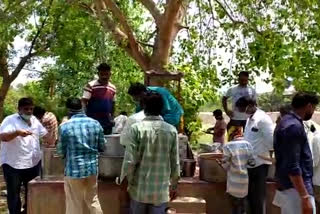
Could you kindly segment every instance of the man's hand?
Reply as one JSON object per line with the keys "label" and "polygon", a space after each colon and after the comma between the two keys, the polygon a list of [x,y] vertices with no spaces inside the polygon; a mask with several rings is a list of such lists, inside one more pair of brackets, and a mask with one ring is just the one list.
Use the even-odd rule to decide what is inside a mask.
{"label": "man's hand", "polygon": [[309,197],[303,197],[302,199],[301,197],[302,207],[302,214],[312,214],[313,212],[313,208]]}
{"label": "man's hand", "polygon": [[170,201],[171,201],[177,198],[177,189],[174,189],[170,188],[170,194],[169,192]]}
{"label": "man's hand", "polygon": [[25,130],[17,130],[16,132],[18,136],[25,137],[33,134],[32,133],[32,132]]}
{"label": "man's hand", "polygon": [[229,110],[225,112],[227,113],[225,114],[227,114],[231,119],[234,115],[233,111]]}

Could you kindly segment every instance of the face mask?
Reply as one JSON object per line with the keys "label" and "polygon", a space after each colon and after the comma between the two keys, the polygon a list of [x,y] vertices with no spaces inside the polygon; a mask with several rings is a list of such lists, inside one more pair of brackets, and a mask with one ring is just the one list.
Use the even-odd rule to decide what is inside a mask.
{"label": "face mask", "polygon": [[32,116],[32,115],[21,114],[20,116],[22,116],[20,117],[26,121],[30,121],[30,120]]}

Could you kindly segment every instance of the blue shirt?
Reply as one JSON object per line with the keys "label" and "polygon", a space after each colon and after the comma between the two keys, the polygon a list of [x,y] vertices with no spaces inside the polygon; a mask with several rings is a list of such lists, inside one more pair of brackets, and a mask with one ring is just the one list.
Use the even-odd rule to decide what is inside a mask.
{"label": "blue shirt", "polygon": [[[159,93],[162,97],[163,101],[163,107],[161,113],[161,115],[165,121],[166,122],[174,126],[178,126],[180,122],[180,119],[184,112],[181,106],[177,100],[167,89],[163,87],[150,86],[146,89]],[[137,107],[137,112],[141,111],[141,107]]]}
{"label": "blue shirt", "polygon": [[99,122],[86,116],[87,115],[80,113],[82,114],[77,114],[71,117],[71,119],[64,123],[60,126],[59,135],[59,139],[57,147],[57,152],[65,157],[65,176],[76,178],[83,178],[88,177],[92,175],[96,175],[98,166],[98,152],[103,150],[105,141],[104,138],[103,130]]}
{"label": "blue shirt", "polygon": [[302,120],[299,116],[293,113],[284,116],[276,128],[274,136],[274,147],[276,159],[276,177],[282,189],[294,188],[289,176],[301,175],[303,179],[305,187],[310,195],[313,195],[312,179],[313,175],[313,163],[311,151],[308,142],[306,134],[304,128]]}

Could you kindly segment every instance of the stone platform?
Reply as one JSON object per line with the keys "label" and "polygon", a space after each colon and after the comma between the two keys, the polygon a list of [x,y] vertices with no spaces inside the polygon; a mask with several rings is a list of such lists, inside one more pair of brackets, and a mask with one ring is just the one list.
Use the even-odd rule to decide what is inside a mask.
{"label": "stone platform", "polygon": [[[42,180],[38,177],[29,183],[28,214],[65,214],[65,200],[64,187],[63,189],[64,182],[62,178],[53,178]],[[203,198],[206,202],[206,213],[211,214],[230,214],[230,203],[225,192],[226,183],[210,183],[198,180],[197,178],[182,178],[179,183],[178,188],[178,195],[182,197],[192,197]],[[98,193],[100,202],[104,213],[109,214],[123,214],[127,213],[129,205],[129,198],[127,192],[121,189],[115,182],[110,180],[111,181],[99,181]],[[275,187],[275,183],[267,183],[267,214],[280,214],[279,209],[271,204],[274,195]]]}

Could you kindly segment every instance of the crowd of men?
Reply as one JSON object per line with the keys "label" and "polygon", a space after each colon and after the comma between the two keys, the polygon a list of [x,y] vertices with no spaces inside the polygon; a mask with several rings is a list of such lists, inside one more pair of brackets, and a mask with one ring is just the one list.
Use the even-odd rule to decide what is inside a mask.
{"label": "crowd of men", "polygon": [[[180,174],[178,135],[177,128],[184,112],[176,98],[164,87],[147,87],[139,83],[132,84],[127,92],[137,104],[136,113],[128,117],[124,112],[114,121],[116,87],[110,83],[111,69],[109,65],[102,63],[97,67],[98,79],[90,82],[85,86],[82,99],[70,97],[65,104],[69,114],[59,127],[57,120],[53,114],[40,107],[35,107],[31,98],[20,98],[18,105],[18,112],[5,118],[0,127],[1,152],[0,158],[7,187],[7,201],[10,214],[26,213],[26,205],[21,209],[20,190],[22,185],[26,189],[25,202],[27,202],[27,183],[38,176],[41,168],[41,154],[40,141],[47,147],[56,147],[58,153],[65,159],[64,186],[66,198],[66,214],[103,214],[97,195],[98,155],[105,147],[105,134],[121,133],[120,142],[126,149],[120,177],[118,184],[127,189],[131,199],[130,210],[132,214],[166,214],[168,202],[177,196],[177,187]],[[224,109],[230,120],[228,124],[224,121],[222,110],[217,110],[213,113],[217,121],[215,127],[207,131],[214,134],[214,142],[223,143],[223,159],[218,161],[227,171],[227,186],[226,191],[230,196],[233,214],[265,214],[266,181],[270,165],[275,161],[276,171],[275,177],[278,187],[273,203],[280,207],[282,214],[303,214],[316,213],[315,199],[319,202],[320,174],[320,134],[315,125],[309,122],[319,102],[317,96],[307,93],[298,93],[292,98],[291,108],[282,108],[281,114],[275,125],[267,113],[258,108],[256,91],[248,86],[249,74],[243,71],[239,75],[239,85],[229,89],[222,100]],[[227,105],[230,98],[232,103],[232,109]],[[272,158],[271,151],[275,153],[275,160]],[[227,132],[228,138],[224,137]]]}

